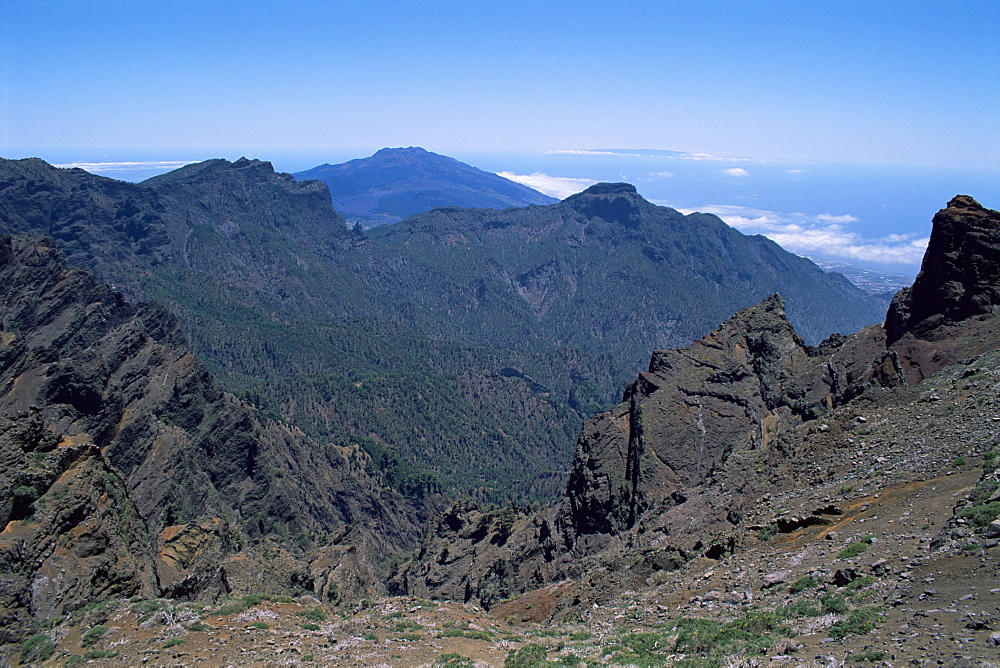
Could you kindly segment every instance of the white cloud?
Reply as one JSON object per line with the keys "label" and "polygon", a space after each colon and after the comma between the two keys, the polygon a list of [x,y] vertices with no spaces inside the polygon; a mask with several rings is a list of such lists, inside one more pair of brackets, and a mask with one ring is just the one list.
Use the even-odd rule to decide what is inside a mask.
{"label": "white cloud", "polygon": [[728,169],[721,170],[721,173],[731,176],[738,177],[742,177],[750,175],[747,170],[740,168],[730,168]]}
{"label": "white cloud", "polygon": [[545,154],[568,155],[584,155],[607,156],[613,155],[616,156],[642,157],[642,154],[616,151],[604,150],[565,149],[560,150],[554,150],[546,151]]}
{"label": "white cloud", "polygon": [[520,175],[505,171],[496,173],[502,177],[520,183],[552,197],[563,199],[584,190],[590,186],[596,184],[597,181],[584,178],[564,177],[552,176],[539,172],[528,175]]}
{"label": "white cloud", "polygon": [[805,173],[805,170],[799,169],[788,169],[787,172],[789,174],[800,174]]}
{"label": "white cloud", "polygon": [[711,205],[694,209],[680,209],[684,213],[688,214],[696,211],[715,214],[728,224],[747,234],[761,234],[774,241],[789,251],[799,254],[816,254],[831,258],[877,262],[881,264],[901,264],[916,265],[920,263],[929,239],[915,235],[893,234],[875,239],[865,239],[849,228],[860,220],[853,215],[807,214],[798,212],[784,213],[731,205]]}
{"label": "white cloud", "polygon": [[117,162],[78,162],[53,165],[59,168],[79,168],[91,172],[107,172],[134,171],[138,169],[154,169],[173,170],[197,161],[119,161]]}
{"label": "white cloud", "polygon": [[651,177],[656,178],[673,178],[674,174],[668,171],[661,171],[657,172],[654,172],[650,174]]}

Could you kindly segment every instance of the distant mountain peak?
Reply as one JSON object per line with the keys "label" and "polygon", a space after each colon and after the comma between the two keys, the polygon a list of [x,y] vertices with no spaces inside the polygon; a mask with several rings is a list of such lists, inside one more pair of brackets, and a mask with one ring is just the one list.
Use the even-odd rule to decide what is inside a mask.
{"label": "distant mountain peak", "polygon": [[634,185],[626,183],[614,183],[602,182],[594,185],[579,193],[579,195],[602,195],[625,194],[638,194]]}
{"label": "distant mountain peak", "polygon": [[338,165],[325,164],[294,175],[300,180],[313,179],[326,183],[329,188],[334,207],[352,221],[359,221],[366,226],[397,222],[406,216],[441,207],[483,208],[496,209],[557,203],[555,199],[495,174],[481,170],[450,157],[434,153],[420,147],[383,148],[370,157],[352,160]]}

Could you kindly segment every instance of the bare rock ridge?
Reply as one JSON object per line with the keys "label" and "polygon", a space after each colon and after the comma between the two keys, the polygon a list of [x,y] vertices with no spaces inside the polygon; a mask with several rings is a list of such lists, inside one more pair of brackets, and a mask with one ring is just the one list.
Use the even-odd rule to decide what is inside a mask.
{"label": "bare rock ridge", "polygon": [[[0,536],[0,599],[7,642],[19,639],[41,623],[106,597],[135,595],[207,598],[259,587],[312,592],[328,600],[379,590],[369,556],[357,559],[358,552],[386,555],[411,544],[414,518],[407,503],[366,475],[355,454],[334,446],[316,444],[292,427],[258,416],[250,407],[224,392],[185,345],[176,319],[161,307],[150,304],[133,305],[85,271],[66,268],[52,239],[2,236],[0,244],[0,412],[7,416],[0,425],[0,511],[5,529]],[[275,546],[281,568],[260,561],[260,552],[250,548],[279,534],[288,538]],[[257,573],[276,568],[267,582],[256,582]]]}
{"label": "bare rock ridge", "polygon": [[[648,369],[626,388],[621,405],[584,422],[563,498],[554,509],[531,515],[498,517],[458,503],[425,533],[420,552],[399,570],[396,587],[421,596],[462,597],[490,606],[507,597],[568,578],[584,578],[593,568],[624,563],[631,554],[660,570],[673,571],[700,554],[716,560],[732,554],[747,540],[748,520],[766,494],[831,481],[835,470],[818,463],[844,456],[802,445],[803,433],[818,430],[819,418],[854,402],[885,406],[912,401],[906,391],[951,363],[1000,348],[996,238],[1000,213],[982,209],[969,198],[958,197],[934,217],[934,230],[921,275],[914,287],[898,294],[893,310],[919,314],[903,337],[887,338],[888,325],[873,325],[851,336],[834,336],[815,347],[806,345],[786,318],[784,301],[776,294],[740,312],[688,348],[654,351]],[[779,531],[828,522],[819,511],[811,516],[781,518]],[[947,290],[943,298],[931,281],[962,282],[969,299]],[[586,197],[629,198],[628,190],[604,186]],[[946,313],[930,313],[921,300],[924,293],[939,295],[937,303]],[[623,566],[619,587],[638,586]]]}

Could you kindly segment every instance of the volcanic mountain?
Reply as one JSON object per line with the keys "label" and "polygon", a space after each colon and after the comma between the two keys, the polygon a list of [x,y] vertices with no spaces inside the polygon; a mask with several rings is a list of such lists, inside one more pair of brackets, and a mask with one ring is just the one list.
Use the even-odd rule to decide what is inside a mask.
{"label": "volcanic mountain", "polygon": [[430,152],[418,147],[384,148],[367,158],[353,160],[337,165],[324,164],[293,175],[299,180],[316,179],[328,185],[335,208],[351,222],[359,222],[366,227],[395,222],[411,214],[424,212],[443,206],[492,209],[550,204],[558,201],[528,187],[445,156]]}

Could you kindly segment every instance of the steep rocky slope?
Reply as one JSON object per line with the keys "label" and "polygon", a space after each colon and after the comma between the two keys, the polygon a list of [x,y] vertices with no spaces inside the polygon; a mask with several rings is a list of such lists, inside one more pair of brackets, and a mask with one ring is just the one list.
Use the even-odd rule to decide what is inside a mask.
{"label": "steep rocky slope", "polygon": [[[151,595],[210,597],[250,588],[314,591],[332,599],[378,586],[368,558],[355,559],[359,550],[386,555],[410,545],[415,515],[401,498],[366,475],[362,453],[311,441],[295,428],[260,416],[220,388],[198,360],[185,349],[177,320],[159,306],[133,304],[86,272],[66,268],[52,239],[0,236],[0,411],[8,416],[0,436],[4,522],[0,543],[6,640],[15,640],[40,623],[107,596]],[[274,539],[283,563],[265,584],[255,583],[256,573],[265,568],[258,546]],[[343,577],[326,581],[339,569]]]}

